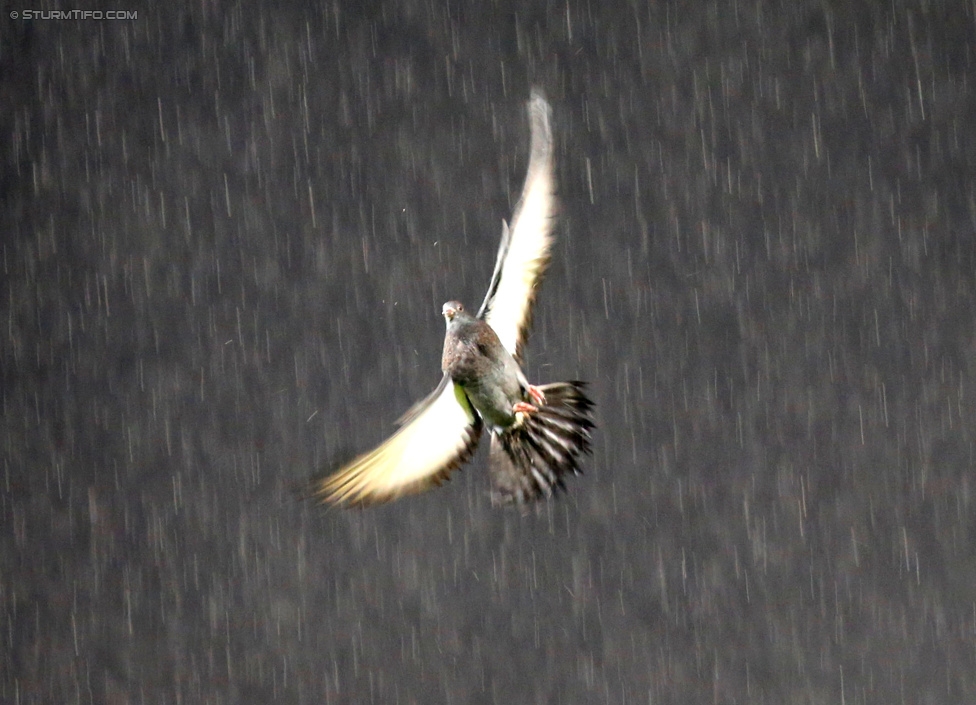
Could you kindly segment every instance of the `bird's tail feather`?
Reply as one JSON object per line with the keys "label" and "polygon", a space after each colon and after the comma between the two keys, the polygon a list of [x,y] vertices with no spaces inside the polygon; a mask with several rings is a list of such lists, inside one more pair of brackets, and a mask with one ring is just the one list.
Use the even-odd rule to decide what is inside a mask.
{"label": "bird's tail feather", "polygon": [[520,423],[492,436],[490,462],[490,471],[494,487],[492,498],[495,504],[517,503],[522,504],[553,495],[556,490],[563,487],[563,477],[567,474],[580,474],[579,460],[581,455],[590,453],[591,431],[594,427],[591,415],[593,404],[584,392],[585,382],[573,381],[540,386],[547,402],[536,411],[522,415]]}

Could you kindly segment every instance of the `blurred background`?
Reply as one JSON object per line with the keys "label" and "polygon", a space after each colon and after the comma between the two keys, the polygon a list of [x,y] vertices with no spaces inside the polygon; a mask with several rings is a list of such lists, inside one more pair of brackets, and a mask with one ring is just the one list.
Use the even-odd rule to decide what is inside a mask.
{"label": "blurred background", "polygon": [[[974,513],[976,113],[972,87],[976,22],[970,2],[579,2],[200,2],[181,8],[133,1],[97,7],[137,13],[128,20],[0,19],[0,383],[0,701],[12,703],[942,703],[976,701],[976,558]],[[438,383],[444,300],[481,303],[502,228],[520,192],[529,148],[525,101],[536,84],[553,102],[561,209],[554,259],[539,299],[526,362],[531,380],[589,379],[600,422],[592,458],[563,495],[527,515],[490,507],[485,450],[441,489],[369,511],[323,510],[295,496],[305,482],[387,437],[399,415]],[[45,1],[22,9],[69,10]]]}

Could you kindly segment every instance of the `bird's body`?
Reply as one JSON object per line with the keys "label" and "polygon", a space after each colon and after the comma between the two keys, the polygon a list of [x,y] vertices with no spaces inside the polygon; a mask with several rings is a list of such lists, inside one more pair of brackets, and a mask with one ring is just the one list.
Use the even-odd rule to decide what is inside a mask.
{"label": "bird's body", "polygon": [[461,387],[475,409],[491,429],[504,429],[516,422],[516,414],[513,410],[515,403],[528,401],[529,384],[514,358],[502,345],[496,333],[489,325],[465,312],[458,302],[449,302],[444,309],[454,311],[448,319],[442,359],[442,371]]}
{"label": "bird's body", "polygon": [[524,503],[549,496],[562,485],[564,475],[579,473],[579,456],[589,452],[592,404],[584,393],[581,381],[534,386],[529,383],[519,363],[530,320],[532,302],[550,257],[552,221],[555,214],[555,189],[549,105],[541,94],[535,91],[528,105],[533,139],[525,186],[510,229],[506,224],[488,293],[477,315],[472,317],[457,300],[444,304],[442,311],[447,324],[442,359],[442,379],[436,390],[401,417],[401,428],[383,444],[312,486],[313,495],[326,502],[361,504],[382,502],[438,484],[470,457],[485,426],[491,435],[490,473],[494,487],[493,501]]}

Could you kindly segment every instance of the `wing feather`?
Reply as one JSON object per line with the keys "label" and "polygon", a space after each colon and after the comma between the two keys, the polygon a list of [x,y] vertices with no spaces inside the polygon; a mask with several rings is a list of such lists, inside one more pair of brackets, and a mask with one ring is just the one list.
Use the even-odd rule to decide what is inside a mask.
{"label": "wing feather", "polygon": [[503,233],[495,268],[489,288],[478,315],[491,325],[508,351],[518,360],[531,322],[531,310],[538,287],[548,265],[553,238],[552,232],[557,203],[555,192],[554,155],[550,106],[541,92],[534,90],[528,105],[531,130],[531,151],[525,184],[510,227],[503,223]]}
{"label": "wing feather", "polygon": [[374,450],[359,457],[335,473],[314,483],[310,493],[321,503],[368,505],[386,502],[407,494],[417,493],[444,482],[450,473],[469,459],[479,440],[481,429],[481,422],[463,391],[445,375],[436,389],[424,400],[413,407],[402,419],[403,424],[397,432]]}

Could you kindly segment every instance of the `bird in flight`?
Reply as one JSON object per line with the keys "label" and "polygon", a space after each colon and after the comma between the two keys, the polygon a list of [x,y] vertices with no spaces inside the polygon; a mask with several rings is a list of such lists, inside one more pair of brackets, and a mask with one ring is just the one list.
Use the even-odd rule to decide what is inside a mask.
{"label": "bird in flight", "polygon": [[584,393],[584,382],[574,381],[535,386],[529,383],[520,366],[522,351],[531,321],[531,307],[550,259],[556,204],[551,108],[542,93],[535,90],[528,103],[531,132],[531,151],[525,184],[510,227],[503,222],[502,238],[488,292],[476,316],[472,316],[458,300],[445,303],[441,311],[447,323],[442,358],[443,377],[435,390],[401,417],[399,430],[377,448],[358,457],[334,473],[312,483],[311,496],[320,502],[343,505],[367,505],[385,502],[441,484],[456,469],[470,459],[485,427],[491,435],[489,462],[493,504],[524,504],[552,496],[567,474],[580,474],[579,457],[590,452],[593,404]]}

